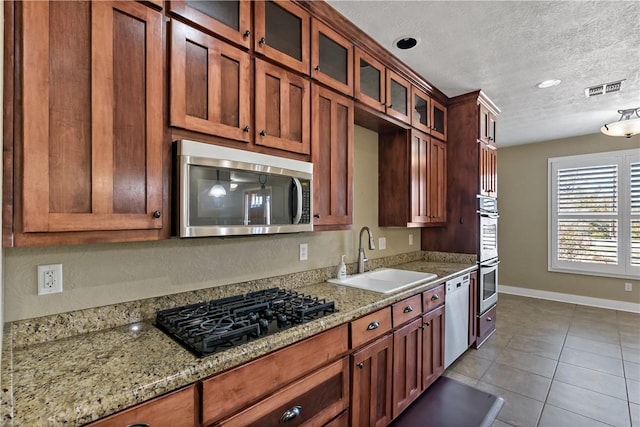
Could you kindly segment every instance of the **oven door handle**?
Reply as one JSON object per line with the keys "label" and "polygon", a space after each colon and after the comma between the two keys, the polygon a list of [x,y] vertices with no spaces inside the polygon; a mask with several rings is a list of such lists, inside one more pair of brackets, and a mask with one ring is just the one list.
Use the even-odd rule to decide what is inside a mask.
{"label": "oven door handle", "polygon": [[485,211],[482,211],[478,210],[477,213],[482,217],[490,218],[494,219],[498,219],[500,216],[498,213],[494,213]]}
{"label": "oven door handle", "polygon": [[486,263],[480,263],[480,267],[496,267],[500,262],[500,260],[497,260]]}

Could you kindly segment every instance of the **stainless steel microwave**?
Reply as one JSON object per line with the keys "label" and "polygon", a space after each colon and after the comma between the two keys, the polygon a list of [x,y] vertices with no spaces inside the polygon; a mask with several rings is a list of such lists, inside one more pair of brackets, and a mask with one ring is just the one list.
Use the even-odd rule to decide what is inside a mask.
{"label": "stainless steel microwave", "polygon": [[312,163],[187,140],[178,140],[177,144],[178,182],[178,217],[180,237],[226,236],[301,232],[313,230],[312,206],[313,202],[313,167]]}

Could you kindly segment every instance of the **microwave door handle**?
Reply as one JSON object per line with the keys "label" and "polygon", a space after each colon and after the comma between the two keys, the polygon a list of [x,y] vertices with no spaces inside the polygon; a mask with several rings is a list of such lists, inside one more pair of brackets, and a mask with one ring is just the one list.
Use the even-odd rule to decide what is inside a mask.
{"label": "microwave door handle", "polygon": [[295,211],[295,215],[293,219],[293,224],[299,224],[302,216],[302,187],[300,182],[298,178],[292,177],[294,184],[296,192],[295,204],[296,202]]}

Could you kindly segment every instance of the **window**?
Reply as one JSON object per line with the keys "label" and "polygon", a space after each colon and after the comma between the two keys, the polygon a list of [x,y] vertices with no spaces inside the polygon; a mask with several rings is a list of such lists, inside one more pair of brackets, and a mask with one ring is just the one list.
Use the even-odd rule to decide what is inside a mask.
{"label": "window", "polygon": [[549,159],[549,271],[554,271],[615,277],[637,277],[640,273],[640,153],[637,149],[613,152],[554,158]]}

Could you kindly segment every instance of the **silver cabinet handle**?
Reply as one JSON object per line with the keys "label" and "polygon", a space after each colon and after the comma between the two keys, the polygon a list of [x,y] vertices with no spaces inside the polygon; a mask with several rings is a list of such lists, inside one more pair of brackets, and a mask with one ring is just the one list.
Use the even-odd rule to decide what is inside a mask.
{"label": "silver cabinet handle", "polygon": [[363,362],[359,362],[355,365],[359,368],[362,369],[364,367],[364,363]]}
{"label": "silver cabinet handle", "polygon": [[405,307],[403,311],[405,313],[410,313],[414,310],[412,306],[408,305],[410,306]]}
{"label": "silver cabinet handle", "polygon": [[378,328],[379,328],[380,324],[378,321],[374,321],[368,325],[367,330],[374,330]]}
{"label": "silver cabinet handle", "polygon": [[130,424],[126,426],[128,427],[150,427],[150,425],[146,423],[133,423],[135,424]]}
{"label": "silver cabinet handle", "polygon": [[302,407],[300,406],[295,406],[290,409],[284,412],[280,419],[281,423],[287,422],[292,420],[300,415],[302,411]]}
{"label": "silver cabinet handle", "polygon": [[438,294],[434,294],[431,298],[432,301],[435,301],[439,299],[439,298]]}
{"label": "silver cabinet handle", "polygon": [[489,322],[493,321],[492,320],[492,318],[491,317],[487,317],[486,321],[487,320]]}

